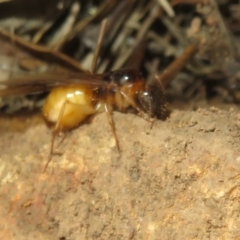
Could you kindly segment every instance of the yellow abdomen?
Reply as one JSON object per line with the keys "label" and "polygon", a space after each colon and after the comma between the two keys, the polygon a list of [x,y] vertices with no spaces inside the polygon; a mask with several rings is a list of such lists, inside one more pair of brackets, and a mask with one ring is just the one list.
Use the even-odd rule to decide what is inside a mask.
{"label": "yellow abdomen", "polygon": [[58,127],[59,131],[63,130],[67,130],[76,127],[80,123],[88,116],[96,112],[95,107],[92,103],[92,90],[86,87],[76,86],[70,87],[62,87],[56,88],[51,92],[47,98],[43,108],[43,114],[46,120],[50,122],[57,123],[58,121]]}

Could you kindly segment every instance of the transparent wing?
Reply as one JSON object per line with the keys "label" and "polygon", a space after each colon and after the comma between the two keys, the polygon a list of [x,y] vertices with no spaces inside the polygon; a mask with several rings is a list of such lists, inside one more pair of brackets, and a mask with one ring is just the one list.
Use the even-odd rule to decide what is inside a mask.
{"label": "transparent wing", "polygon": [[4,97],[22,95],[34,94],[51,91],[54,87],[60,87],[76,85],[82,85],[91,87],[95,88],[96,87],[106,86],[108,84],[102,80],[103,76],[102,74],[80,73],[58,73],[60,72],[55,73],[51,73],[33,74],[25,76],[17,77],[7,80],[0,82],[0,97]]}

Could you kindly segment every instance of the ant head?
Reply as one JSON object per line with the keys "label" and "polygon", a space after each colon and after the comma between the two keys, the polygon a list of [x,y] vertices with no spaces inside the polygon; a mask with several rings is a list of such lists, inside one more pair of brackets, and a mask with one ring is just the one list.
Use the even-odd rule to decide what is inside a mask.
{"label": "ant head", "polygon": [[162,86],[158,81],[154,81],[146,85],[146,87],[145,91],[139,92],[138,96],[138,100],[144,112],[145,112],[151,117],[152,117],[160,119],[164,119],[166,116],[166,100],[164,91]]}

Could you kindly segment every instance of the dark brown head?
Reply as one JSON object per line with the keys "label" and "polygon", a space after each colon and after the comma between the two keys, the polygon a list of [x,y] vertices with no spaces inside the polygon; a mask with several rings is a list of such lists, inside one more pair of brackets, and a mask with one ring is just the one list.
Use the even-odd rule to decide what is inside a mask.
{"label": "dark brown head", "polygon": [[166,99],[165,95],[164,90],[160,83],[156,81],[153,82],[146,85],[145,91],[140,92],[138,95],[138,100],[144,112],[145,112],[151,117],[160,119],[164,119],[166,115]]}

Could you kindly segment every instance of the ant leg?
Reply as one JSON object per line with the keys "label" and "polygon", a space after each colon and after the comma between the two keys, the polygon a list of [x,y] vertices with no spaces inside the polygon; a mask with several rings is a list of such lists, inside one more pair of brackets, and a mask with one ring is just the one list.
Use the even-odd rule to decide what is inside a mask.
{"label": "ant leg", "polygon": [[155,122],[155,119],[154,118],[151,122],[150,129],[151,131]]}
{"label": "ant leg", "polygon": [[64,141],[69,133],[70,132],[63,132],[64,135],[63,136],[56,147],[58,149]]}
{"label": "ant leg", "polygon": [[52,137],[50,150],[50,154],[47,162],[44,167],[43,171],[45,172],[52,158],[54,146],[54,142],[57,135],[60,131],[60,122],[62,118],[66,104],[69,102],[67,101],[66,100],[63,104],[58,117],[57,123],[56,123],[53,131],[52,132]]}
{"label": "ant leg", "polygon": [[107,115],[109,123],[111,127],[115,140],[118,151],[120,152],[120,148],[118,139],[116,133],[115,127],[113,119],[111,112],[110,112],[107,104],[104,104],[105,111]]}
{"label": "ant leg", "polygon": [[54,143],[56,137],[61,130],[60,123],[62,119],[63,115],[66,105],[66,104],[70,103],[66,100],[63,104],[59,114],[58,119],[52,132],[52,138],[50,151],[50,155],[53,155]]}
{"label": "ant leg", "polygon": [[[72,105],[78,106],[80,108],[85,106],[80,104],[69,102],[71,101],[65,100],[65,102],[64,102],[60,111],[59,116],[53,131],[52,134],[53,134],[52,136],[52,140],[50,153],[52,156],[54,147],[54,142],[55,138],[57,135],[61,130],[61,128],[60,123],[64,113],[65,108],[67,104]],[[86,113],[87,116],[88,114],[87,112],[89,111],[89,115],[91,113],[93,113],[89,110],[87,111],[86,107],[84,110]],[[65,136],[64,137],[65,139]]]}

